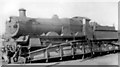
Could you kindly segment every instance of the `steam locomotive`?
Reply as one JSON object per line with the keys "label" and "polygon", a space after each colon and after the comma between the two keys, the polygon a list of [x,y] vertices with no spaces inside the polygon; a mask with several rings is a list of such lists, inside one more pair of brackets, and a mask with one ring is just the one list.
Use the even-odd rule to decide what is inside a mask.
{"label": "steam locomotive", "polygon": [[[37,54],[31,54],[33,53],[38,51],[38,50],[46,48],[50,46],[50,44],[55,45],[59,45],[65,43],[71,42],[72,41],[76,41],[74,42],[79,44],[77,45],[81,45],[79,43],[83,44],[86,43],[89,45],[92,43],[97,43],[91,46],[92,49],[93,47],[94,46],[98,46],[98,42],[99,43],[103,44],[103,42],[108,44],[109,43],[115,42],[118,41],[118,33],[114,26],[104,26],[97,24],[99,23],[94,22],[90,22],[91,19],[90,19],[86,17],[80,17],[78,16],[70,18],[60,18],[56,15],[55,15],[51,18],[35,18],[27,17],[26,14],[26,10],[22,8],[23,9],[19,9],[19,16],[10,16],[9,20],[6,23],[6,31],[4,35],[3,34],[4,43],[3,43],[5,47],[9,47],[7,46],[9,45],[10,52],[14,52],[10,54],[7,56],[12,57],[14,54],[15,51],[16,53],[17,45],[20,45],[21,47],[21,53],[18,55],[25,58],[27,57],[31,58],[33,56]],[[91,50],[94,52],[96,51]],[[62,56],[61,54],[60,56]]]}

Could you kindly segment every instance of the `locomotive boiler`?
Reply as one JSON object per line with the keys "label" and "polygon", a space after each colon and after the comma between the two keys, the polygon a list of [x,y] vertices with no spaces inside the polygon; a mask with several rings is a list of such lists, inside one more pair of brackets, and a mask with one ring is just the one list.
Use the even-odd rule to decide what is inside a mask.
{"label": "locomotive boiler", "polygon": [[83,31],[83,27],[85,27],[83,24],[83,20],[85,24],[86,23],[89,23],[90,19],[82,17],[75,17],[68,19],[70,18],[61,18],[61,19],[56,15],[54,15],[51,19],[41,18],[30,18],[25,16],[27,15],[21,15],[21,14],[25,14],[25,10],[23,9],[21,9],[19,10],[20,14],[20,16],[18,17],[11,16],[9,21],[7,22],[6,33],[8,36],[12,37],[26,35],[38,35],[47,34],[49,32],[55,32],[57,36],[58,35],[65,34],[63,35],[68,36],[76,33],[77,32],[82,33]]}
{"label": "locomotive boiler", "polygon": [[106,40],[110,40],[117,41],[118,39],[118,35],[117,31],[114,26],[102,26],[96,23],[91,23],[90,21],[91,19],[84,17],[78,17],[78,16],[70,18],[60,18],[56,15],[55,15],[51,18],[35,18],[27,17],[26,14],[26,10],[24,9],[19,9],[19,16],[10,16],[9,20],[6,23],[6,31],[3,37],[5,39],[4,43],[5,47],[7,45],[11,45],[12,47],[13,52],[17,51],[16,50],[16,45],[20,45],[22,47],[21,51],[22,51],[21,55],[25,57],[27,53],[27,57],[33,54],[35,50],[43,49],[44,48],[49,47],[50,44],[55,45],[57,45],[71,41],[75,41],[77,42],[78,40],[83,41],[91,41],[87,44],[90,44],[92,40],[93,41],[99,41],[100,39],[100,42]]}

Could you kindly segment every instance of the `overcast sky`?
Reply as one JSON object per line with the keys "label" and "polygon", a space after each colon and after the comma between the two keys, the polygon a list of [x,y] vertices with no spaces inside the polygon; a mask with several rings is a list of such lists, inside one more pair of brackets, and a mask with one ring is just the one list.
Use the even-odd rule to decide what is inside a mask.
{"label": "overcast sky", "polygon": [[118,0],[0,0],[0,10],[1,8],[0,15],[0,34],[4,32],[5,32],[5,22],[9,16],[17,16],[19,15],[18,10],[20,8],[25,8],[27,11],[27,16],[35,18],[35,17],[44,18],[50,18],[55,14],[56,14],[61,18],[68,17],[68,18],[76,16],[80,16],[87,17],[91,19],[93,20],[91,21],[96,21],[98,23],[102,25],[108,25],[113,26],[114,24],[117,30],[118,28]]}

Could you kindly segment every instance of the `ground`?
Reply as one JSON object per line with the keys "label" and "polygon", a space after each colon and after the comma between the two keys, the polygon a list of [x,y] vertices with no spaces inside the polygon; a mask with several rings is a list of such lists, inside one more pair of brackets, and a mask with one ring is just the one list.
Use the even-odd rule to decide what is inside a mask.
{"label": "ground", "polygon": [[118,54],[111,54],[109,55],[104,56],[100,57],[97,57],[92,59],[80,60],[68,61],[59,63],[59,65],[118,65]]}

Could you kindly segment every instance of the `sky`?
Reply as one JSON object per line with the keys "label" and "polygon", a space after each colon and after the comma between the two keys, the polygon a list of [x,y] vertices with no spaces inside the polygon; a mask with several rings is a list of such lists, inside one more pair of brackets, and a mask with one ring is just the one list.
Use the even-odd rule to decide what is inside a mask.
{"label": "sky", "polygon": [[114,25],[116,28],[117,30],[118,28],[118,0],[0,0],[0,10],[1,8],[0,15],[0,34],[3,34],[5,31],[5,22],[8,20],[9,16],[18,16],[19,14],[18,9],[21,8],[25,8],[27,11],[27,13],[26,13],[28,17],[39,18],[50,18],[55,14],[56,14],[61,18],[66,18],[64,17],[70,18],[76,16],[87,17],[91,19],[91,21],[94,21],[98,23],[98,24],[112,26]]}

